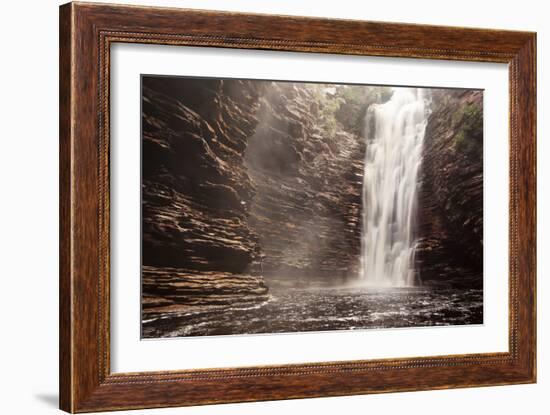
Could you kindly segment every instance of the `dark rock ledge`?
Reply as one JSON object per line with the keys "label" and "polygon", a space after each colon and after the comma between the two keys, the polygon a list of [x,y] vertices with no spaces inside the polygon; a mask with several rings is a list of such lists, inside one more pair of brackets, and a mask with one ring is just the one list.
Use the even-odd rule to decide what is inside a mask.
{"label": "dark rock ledge", "polygon": [[142,299],[143,311],[142,321],[146,322],[168,313],[176,316],[232,307],[253,306],[268,300],[268,289],[262,277],[249,275],[214,272],[208,272],[184,271],[179,269],[150,267],[144,266],[142,270],[142,283],[143,295]]}

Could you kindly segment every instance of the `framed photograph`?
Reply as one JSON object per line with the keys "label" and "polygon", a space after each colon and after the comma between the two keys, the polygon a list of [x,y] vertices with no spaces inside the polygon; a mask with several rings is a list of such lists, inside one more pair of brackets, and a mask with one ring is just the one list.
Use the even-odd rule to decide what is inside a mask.
{"label": "framed photograph", "polygon": [[536,382],[536,161],[536,34],[526,32],[80,3],[70,3],[60,7],[60,407],[68,413],[528,383]]}

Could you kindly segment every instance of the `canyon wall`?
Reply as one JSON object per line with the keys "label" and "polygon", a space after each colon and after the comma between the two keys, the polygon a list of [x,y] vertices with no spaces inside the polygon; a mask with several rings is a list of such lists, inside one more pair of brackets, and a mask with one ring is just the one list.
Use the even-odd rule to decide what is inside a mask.
{"label": "canyon wall", "polygon": [[[361,189],[365,140],[350,128],[344,128],[339,120],[328,114],[323,114],[318,93],[322,93],[322,86],[307,86],[291,83],[273,83],[269,85],[269,93],[262,96],[257,114],[259,122],[255,134],[250,137],[245,154],[245,163],[255,189],[255,195],[250,202],[250,224],[259,236],[263,255],[255,263],[264,275],[280,282],[285,279],[294,285],[305,285],[315,283],[337,283],[356,276],[360,246]],[[331,95],[322,97],[322,104],[329,107],[337,98]]]}
{"label": "canyon wall", "polygon": [[[248,223],[249,203],[254,195],[254,187],[243,165],[243,157],[248,138],[253,135],[257,125],[255,114],[262,85],[244,81],[235,81],[229,84],[219,80],[144,77],[142,82],[142,302],[144,321],[166,312],[177,313],[198,312],[206,307],[217,307],[253,304],[267,300],[267,288],[261,275],[250,275],[250,265],[261,249],[258,236]],[[208,289],[205,289],[205,281],[210,281]]]}
{"label": "canyon wall", "polygon": [[[142,280],[144,314],[148,319],[166,312],[183,313],[213,306],[257,303],[266,300],[267,286],[273,283],[300,285],[315,283],[332,283],[354,277],[357,271],[360,244],[361,188],[365,140],[357,133],[367,102],[361,98],[348,104],[347,110],[338,114],[325,110],[343,99],[321,86],[261,81],[144,77],[142,87]],[[204,281],[216,282],[202,292],[200,288]],[[354,120],[348,130],[342,126],[342,120]],[[364,95],[364,91],[356,90],[356,97]]]}
{"label": "canyon wall", "polygon": [[243,81],[235,81],[230,85],[220,80],[189,79],[145,77],[143,81],[142,122],[142,188],[143,264],[155,266],[169,266],[192,270],[245,272],[259,250],[258,236],[248,224],[248,205],[254,194],[254,187],[243,165],[243,157],[248,138],[253,135],[257,125],[256,112],[261,85]]}
{"label": "canyon wall", "polygon": [[421,281],[425,284],[438,285],[451,285],[457,287],[481,288],[483,281],[483,92],[472,90],[434,90],[432,94],[432,112],[429,118],[424,141],[423,160],[421,168],[418,225],[417,232],[419,236],[416,258]]}

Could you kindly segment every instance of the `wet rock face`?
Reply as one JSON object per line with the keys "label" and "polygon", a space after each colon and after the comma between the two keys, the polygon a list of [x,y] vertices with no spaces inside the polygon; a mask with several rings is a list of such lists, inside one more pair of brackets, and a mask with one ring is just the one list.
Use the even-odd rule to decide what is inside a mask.
{"label": "wet rock face", "polygon": [[435,90],[433,94],[433,111],[429,117],[424,143],[422,169],[420,177],[419,218],[418,228],[419,240],[416,256],[421,280],[426,284],[439,284],[469,287],[481,287],[483,278],[483,91],[445,90]]}
{"label": "wet rock face", "polygon": [[[361,187],[365,141],[350,130],[328,128],[329,120],[325,119],[310,89],[298,84],[232,80],[217,80],[144,77],[142,89],[142,243],[144,316],[154,316],[161,312],[185,313],[197,307],[217,307],[220,303],[265,301],[267,288],[264,280],[283,275],[294,284],[307,280],[306,276],[329,282],[355,275],[360,247]],[[189,287],[203,284],[206,279],[226,288],[202,296],[202,304],[188,304]]]}
{"label": "wet rock face", "polygon": [[[186,80],[144,77],[142,88],[142,299],[143,322],[154,320],[162,314],[183,315],[234,304],[251,304],[265,301],[267,290],[262,277],[249,274],[250,265],[259,252],[259,238],[248,223],[249,203],[254,194],[254,187],[243,166],[243,155],[248,139],[255,130],[257,121],[254,114],[258,99],[259,86],[236,80],[231,86],[219,80]],[[142,335],[154,336],[144,324]],[[197,290],[202,290],[202,295],[196,296]]]}
{"label": "wet rock face", "polygon": [[258,238],[247,222],[248,204],[254,194],[254,187],[244,168],[239,168],[243,163],[243,153],[249,136],[253,134],[257,123],[253,111],[257,102],[257,88],[252,84],[229,87],[219,80],[187,80],[183,83],[177,79],[143,78],[142,203],[143,261],[144,265],[178,267],[191,270],[245,272],[259,249]]}
{"label": "wet rock face", "polygon": [[265,275],[282,279],[287,278],[298,284],[330,282],[337,283],[347,278],[355,278],[357,271],[361,228],[360,223],[362,178],[365,143],[362,138],[348,130],[340,128],[330,131],[317,105],[312,90],[293,83],[270,84],[269,94],[262,96],[257,114],[259,122],[256,132],[250,138],[245,154],[245,163],[255,189],[255,194],[250,203],[250,224],[260,238],[262,256],[254,262]]}
{"label": "wet rock face", "polygon": [[348,275],[356,266],[360,243],[361,188],[365,142],[359,136],[343,129],[328,132],[312,91],[300,84],[225,80],[145,78],[143,84],[143,261],[146,265],[179,267],[192,270],[266,273],[273,274],[282,269],[293,275],[313,274]]}
{"label": "wet rock face", "polygon": [[167,315],[183,318],[213,312],[224,312],[231,308],[247,308],[268,300],[268,289],[262,277],[249,275],[207,271],[197,272],[187,272],[181,269],[145,266],[142,269],[142,289],[143,293],[142,302],[143,311],[142,318],[143,322],[142,333],[143,337],[152,338],[166,335],[163,325],[162,317]]}

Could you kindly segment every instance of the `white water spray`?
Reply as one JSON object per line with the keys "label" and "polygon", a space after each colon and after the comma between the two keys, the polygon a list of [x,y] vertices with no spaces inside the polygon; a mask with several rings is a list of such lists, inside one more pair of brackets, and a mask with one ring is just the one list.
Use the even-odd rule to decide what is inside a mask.
{"label": "white water spray", "polygon": [[415,241],[414,234],[418,184],[418,174],[422,158],[422,147],[428,116],[426,99],[422,88],[395,88],[392,97],[385,104],[373,104],[367,109],[365,135],[367,139],[362,195],[363,199],[363,215],[361,270],[360,277],[364,284],[374,286],[389,286],[394,287],[415,285],[414,261]]}

